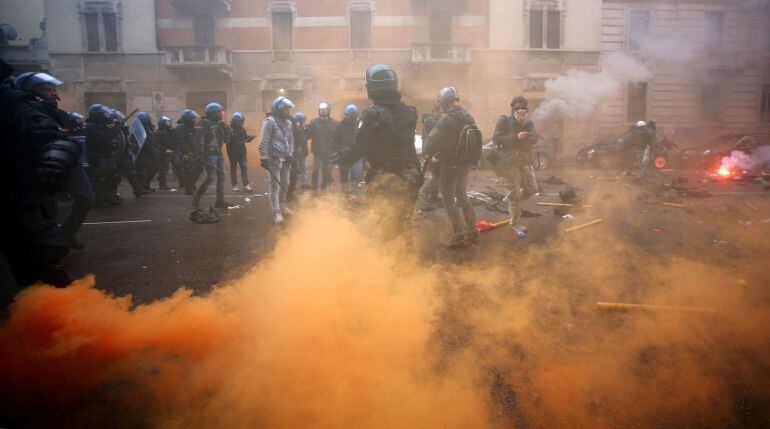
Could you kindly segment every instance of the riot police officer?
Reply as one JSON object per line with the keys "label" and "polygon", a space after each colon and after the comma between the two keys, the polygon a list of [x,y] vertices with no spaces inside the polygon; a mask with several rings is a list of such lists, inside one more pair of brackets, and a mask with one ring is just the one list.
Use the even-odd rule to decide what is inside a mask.
{"label": "riot police officer", "polygon": [[145,130],[146,136],[144,144],[139,153],[136,159],[135,166],[136,175],[144,192],[155,192],[151,185],[152,181],[159,171],[160,158],[159,145],[155,133],[156,129],[151,115],[147,112],[138,112],[137,117]]}
{"label": "riot police officer", "polygon": [[[44,210],[42,197],[63,191],[72,168],[76,168],[82,151],[77,143],[67,140],[60,125],[48,115],[38,91],[56,94],[56,87],[62,83],[52,76],[40,72],[25,78],[26,84],[18,90],[0,84],[0,131],[4,137],[2,145],[5,154],[0,160],[0,236],[0,248],[18,284],[24,286],[40,281],[63,287],[70,282],[65,272],[57,268],[57,263],[68,253],[68,244],[61,228]],[[9,75],[12,70],[0,60],[0,67]],[[8,76],[0,76],[0,80],[5,80]]]}
{"label": "riot police officer", "polygon": [[195,129],[196,129],[199,116],[196,112],[190,109],[185,109],[178,120],[173,132],[177,149],[180,155],[180,183],[185,189],[186,195],[193,195],[196,188],[195,185],[202,171],[202,165],[200,161],[199,156],[196,152],[194,142]]}
{"label": "riot police officer", "polygon": [[402,235],[411,231],[411,218],[421,180],[420,167],[414,144],[417,116],[416,109],[401,102],[401,95],[398,91],[398,80],[396,72],[387,65],[379,64],[369,67],[366,72],[365,81],[368,97],[375,103],[362,113],[360,127],[354,145],[336,154],[331,158],[335,162],[353,163],[365,157],[371,167],[366,173],[367,198],[374,206],[386,238]]}
{"label": "riot police officer", "polygon": [[116,140],[118,132],[112,119],[112,111],[107,107],[101,104],[90,105],[85,127],[86,149],[87,161],[89,165],[88,171],[95,194],[95,200],[94,207],[103,208],[122,203],[122,201],[112,193],[112,184],[118,174],[117,163],[117,149]]}
{"label": "riot police officer", "polygon": [[193,195],[192,205],[197,208],[203,195],[211,183],[216,179],[216,195],[215,208],[226,208],[233,205],[224,200],[225,172],[225,166],[222,148],[230,138],[230,129],[223,121],[224,108],[218,103],[212,102],[205,107],[204,117],[195,131],[194,141],[196,150],[200,155],[198,161],[202,163],[206,173],[206,177]]}
{"label": "riot police officer", "polygon": [[158,129],[156,135],[156,140],[159,152],[158,182],[160,190],[166,190],[170,189],[167,184],[167,177],[170,166],[178,181],[180,180],[179,165],[180,160],[176,142],[171,124],[171,119],[166,116],[161,116],[158,120]]}
{"label": "riot police officer", "polygon": [[311,121],[307,128],[306,135],[312,141],[311,150],[313,156],[312,179],[312,186],[313,190],[318,190],[319,185],[318,180],[320,171],[321,177],[320,189],[324,190],[332,183],[331,168],[329,161],[329,155],[334,152],[333,145],[334,134],[339,122],[331,118],[331,106],[324,102],[319,104],[318,112],[319,116]]}
{"label": "riot police officer", "polygon": [[[355,142],[359,121],[359,108],[354,104],[349,104],[345,110],[345,116],[339,123],[336,130],[334,138],[334,147],[336,151],[340,151],[349,147]],[[363,160],[361,159],[352,164],[342,163],[338,164],[342,192],[346,194],[353,193],[357,193],[359,184],[363,179]]]}
{"label": "riot police officer", "polygon": [[499,118],[496,125],[493,140],[500,154],[500,160],[496,164],[496,170],[497,174],[509,180],[512,188],[507,197],[510,216],[510,226],[518,231],[526,232],[527,228],[521,224],[521,202],[529,198],[537,192],[538,187],[533,162],[535,154],[534,147],[538,140],[537,134],[528,113],[528,102],[523,96],[516,96],[511,103],[511,116],[504,115]]}

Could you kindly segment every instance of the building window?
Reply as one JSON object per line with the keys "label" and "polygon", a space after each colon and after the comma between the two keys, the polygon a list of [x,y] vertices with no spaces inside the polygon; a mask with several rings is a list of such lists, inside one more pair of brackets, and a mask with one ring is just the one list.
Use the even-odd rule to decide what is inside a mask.
{"label": "building window", "polygon": [[554,9],[531,9],[529,12],[529,47],[532,49],[560,49],[561,45],[561,11]]}
{"label": "building window", "polygon": [[273,50],[280,51],[285,51],[292,50],[293,46],[293,12],[289,11],[272,11],[272,26]]}
{"label": "building window", "polygon": [[720,50],[722,47],[722,38],[724,14],[723,12],[706,12],[706,25],[705,32],[706,48],[709,50]]}
{"label": "building window", "polygon": [[651,17],[649,10],[633,10],[630,12],[629,27],[629,38],[628,42],[629,50],[634,51],[643,49],[647,43],[649,38]]}
{"label": "building window", "polygon": [[363,11],[350,11],[350,19],[351,49],[371,49],[371,40],[372,30],[371,26],[372,22],[372,13],[368,10]]}
{"label": "building window", "polygon": [[643,82],[641,83],[632,83],[628,85],[627,115],[629,121],[634,122],[632,121],[646,120],[647,112],[647,94],[648,84]]}
{"label": "building window", "polygon": [[216,24],[215,15],[208,13],[200,13],[194,15],[193,23],[195,40],[196,45],[215,45],[215,32]]}
{"label": "building window", "polygon": [[87,41],[87,48],[89,52],[97,52],[101,50],[99,24],[99,13],[86,13],[85,16],[86,33]]}
{"label": "building window", "polygon": [[720,122],[721,104],[721,89],[718,84],[708,83],[701,86],[700,92],[701,118],[703,122]]}
{"label": "building window", "polygon": [[120,14],[119,3],[103,2],[90,2],[81,7],[81,15],[83,23],[83,32],[85,40],[85,48],[89,52],[118,52],[120,43],[119,32]]}

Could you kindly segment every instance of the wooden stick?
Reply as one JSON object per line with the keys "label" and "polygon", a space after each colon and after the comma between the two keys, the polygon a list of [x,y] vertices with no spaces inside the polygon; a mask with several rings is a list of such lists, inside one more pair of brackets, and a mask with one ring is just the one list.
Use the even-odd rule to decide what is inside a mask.
{"label": "wooden stick", "polygon": [[596,304],[598,309],[605,310],[628,311],[634,310],[639,311],[647,310],[654,311],[675,311],[688,312],[711,313],[715,313],[716,311],[712,309],[698,307],[678,306],[643,304],[616,303],[612,302],[597,302]]}
{"label": "wooden stick", "polygon": [[749,202],[745,201],[744,204],[745,205],[752,210],[756,212],[760,211],[759,210],[756,206],[753,205]]}
{"label": "wooden stick", "polygon": [[568,228],[564,231],[567,233],[572,232],[583,228],[597,224],[603,222],[603,219],[599,218],[589,222],[569,228]]}
{"label": "wooden stick", "polygon": [[593,207],[593,205],[575,204],[564,203],[542,202],[535,203],[539,206],[548,206],[569,207],[578,206],[580,207],[589,208]]}
{"label": "wooden stick", "polygon": [[688,207],[683,204],[666,202],[663,202],[663,205],[673,207],[682,208],[686,208]]}
{"label": "wooden stick", "polygon": [[498,222],[492,224],[493,227],[496,228],[503,226],[510,223],[510,220],[506,220]]}

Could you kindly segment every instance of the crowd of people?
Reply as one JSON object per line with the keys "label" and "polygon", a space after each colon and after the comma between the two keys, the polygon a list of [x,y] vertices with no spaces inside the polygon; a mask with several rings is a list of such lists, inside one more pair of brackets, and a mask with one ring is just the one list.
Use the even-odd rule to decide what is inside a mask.
{"label": "crowd of people", "polygon": [[[3,228],[9,239],[3,241],[3,254],[20,286],[40,281],[61,286],[69,284],[69,277],[56,266],[69,250],[85,248],[76,236],[90,209],[118,206],[124,201],[117,191],[122,180],[126,180],[136,199],[155,191],[152,185],[157,180],[158,189],[168,189],[169,171],[197,209],[208,188],[215,183],[215,209],[233,205],[225,200],[225,151],[228,156],[232,191],[253,191],[248,175],[247,144],[258,137],[247,135],[244,116],[236,111],[226,123],[222,104],[209,102],[201,116],[192,109],[183,110],[175,125],[167,115],[157,118],[157,127],[151,114],[135,111],[127,116],[118,110],[98,103],[89,107],[87,117],[59,109],[57,88],[63,82],[45,73],[25,73],[13,78],[12,71],[3,63],[2,88],[2,131],[10,137],[3,167]],[[291,113],[295,103],[283,96],[275,99],[259,130],[258,145],[260,165],[267,172],[272,220],[279,225],[293,212],[288,205],[302,190],[322,191],[331,187],[333,167],[337,166],[343,192],[356,199],[365,189],[366,201],[376,208],[382,236],[387,239],[411,233],[411,217],[419,194],[434,199],[440,196],[453,230],[450,247],[469,247],[479,240],[474,211],[466,196],[469,170],[479,162],[483,137],[472,115],[459,104],[459,91],[452,86],[441,89],[435,108],[423,121],[425,163],[419,160],[414,143],[418,120],[417,109],[402,102],[396,72],[382,63],[366,70],[365,85],[373,104],[361,113],[355,104],[348,105],[340,122],[332,118],[329,103],[320,103],[317,117],[308,122],[304,113]],[[500,150],[493,161],[496,171],[514,184],[507,198],[511,214],[510,225],[520,231],[526,229],[521,223],[521,203],[538,189],[531,160],[537,135],[527,113],[527,100],[517,96],[511,104],[511,115],[499,118],[493,140]],[[73,201],[61,224],[57,222],[57,204],[63,196]],[[313,153],[311,169],[307,167],[309,153]]]}

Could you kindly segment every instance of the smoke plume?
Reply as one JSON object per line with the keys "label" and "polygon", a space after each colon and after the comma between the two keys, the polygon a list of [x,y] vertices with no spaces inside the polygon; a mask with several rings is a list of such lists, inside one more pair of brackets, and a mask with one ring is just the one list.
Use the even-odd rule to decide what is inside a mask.
{"label": "smoke plume", "polygon": [[621,53],[615,53],[604,56],[601,71],[593,72],[577,69],[569,69],[565,75],[545,81],[545,99],[533,115],[533,120],[538,123],[546,123],[554,119],[565,118],[573,120],[585,120],[594,115],[600,105],[609,100],[617,98],[627,83],[642,82],[648,80],[651,76],[650,70],[644,65],[628,55]]}
{"label": "smoke plume", "polygon": [[[373,242],[371,221],[360,213],[351,216],[328,200],[303,209],[269,258],[257,264],[246,276],[199,298],[184,290],[165,300],[133,307],[130,297],[114,297],[95,288],[93,278],[86,278],[63,290],[40,285],[23,291],[16,299],[9,319],[0,329],[0,382],[4,392],[0,420],[3,426],[74,427],[421,427],[766,427],[770,420],[770,347],[767,268],[755,261],[767,260],[770,250],[762,235],[737,225],[719,205],[702,209],[700,224],[689,214],[680,214],[666,235],[649,236],[650,217],[631,210],[633,198],[621,184],[586,199],[603,203],[590,215],[605,218],[604,224],[525,246],[514,245],[516,238],[500,230],[486,234],[479,252],[436,256],[436,235],[428,226],[416,231],[426,253],[408,251],[398,243]],[[676,312],[601,313],[594,304],[601,300],[706,307],[714,313],[694,314]],[[721,237],[741,246],[712,242]]]}
{"label": "smoke plume", "polygon": [[755,169],[766,168],[770,167],[770,146],[759,146],[749,154],[742,151],[732,151],[730,156],[722,157],[722,168],[725,168],[730,171],[737,170],[743,170],[750,171]]}

